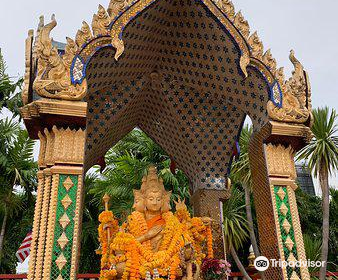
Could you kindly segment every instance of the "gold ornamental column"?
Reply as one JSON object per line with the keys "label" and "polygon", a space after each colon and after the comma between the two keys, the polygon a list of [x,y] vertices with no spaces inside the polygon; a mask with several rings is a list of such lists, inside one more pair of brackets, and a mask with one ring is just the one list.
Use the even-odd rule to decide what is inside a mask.
{"label": "gold ornamental column", "polygon": [[311,279],[306,264],[306,259],[296,200],[294,192],[298,185],[295,184],[296,174],[294,159],[295,152],[305,145],[311,134],[308,127],[300,125],[291,125],[274,122],[271,122],[259,132],[254,134],[250,144],[250,159],[253,181],[253,187],[259,232],[260,246],[262,255],[268,258],[282,261],[293,262],[299,261],[304,262],[298,267],[287,266],[283,267],[278,266],[272,267],[272,262],[265,274],[267,279],[282,279],[284,280]]}
{"label": "gold ornamental column", "polygon": [[79,236],[82,214],[82,197],[83,165],[85,134],[85,130],[81,129],[59,128],[54,126],[50,129],[45,128],[43,132],[39,132],[40,144],[39,164],[37,200],[35,209],[33,229],[33,236],[29,266],[28,279],[76,279],[77,263],[80,244]]}

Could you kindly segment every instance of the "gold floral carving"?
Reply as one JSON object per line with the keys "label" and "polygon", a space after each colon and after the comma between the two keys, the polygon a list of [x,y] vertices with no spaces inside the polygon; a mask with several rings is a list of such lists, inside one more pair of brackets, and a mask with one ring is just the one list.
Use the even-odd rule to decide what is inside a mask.
{"label": "gold floral carving", "polygon": [[[280,82],[283,92],[283,104],[282,108],[277,107],[272,101],[269,101],[267,107],[269,116],[272,120],[295,123],[305,123],[312,118],[311,111],[311,97],[309,81],[307,75],[302,65],[295,56],[293,50],[291,50],[290,55],[290,60],[294,66],[294,70],[291,77],[283,83]],[[281,72],[284,70],[280,69],[277,72],[278,80],[282,81],[284,74]]]}
{"label": "gold floral carving", "polygon": [[247,20],[246,21],[243,15],[242,14],[240,10],[235,16],[234,18],[234,22],[233,22],[235,26],[241,33],[244,38],[247,38],[249,36],[250,32],[250,27]]}
{"label": "gold floral carving", "polygon": [[294,152],[291,146],[286,147],[279,145],[268,144],[266,147],[266,156],[269,176],[277,177],[281,177],[293,179],[296,179],[296,173],[294,161]]}
{"label": "gold floral carving", "polygon": [[99,5],[99,6],[97,14],[94,14],[92,22],[92,27],[94,36],[102,35],[106,35],[108,33],[108,29],[110,22],[110,18],[108,14],[102,5]]}
{"label": "gold floral carving", "polygon": [[32,82],[31,73],[32,75],[32,49],[33,43],[34,31],[33,30],[29,30],[28,32],[28,36],[25,42],[25,70],[24,81],[24,85],[22,93],[22,97],[23,103],[24,105],[28,103],[29,97],[29,88]]}
{"label": "gold floral carving", "polygon": [[109,15],[112,20],[121,12],[126,8],[131,1],[121,0],[111,0],[108,7],[107,11]]}
{"label": "gold floral carving", "polygon": [[259,39],[257,31],[256,31],[248,38],[248,42],[252,50],[251,49],[252,56],[256,58],[257,59],[262,60],[263,53],[263,49],[264,49],[263,45],[260,39]]}
{"label": "gold floral carving", "polygon": [[[38,60],[37,69],[37,75],[32,88],[41,96],[49,98],[54,98],[70,100],[81,100],[86,93],[87,87],[85,79],[81,84],[73,85],[71,84],[69,64],[69,52],[67,55],[67,63],[59,56],[58,51],[52,44],[52,40],[50,37],[50,33],[57,23],[53,14],[51,22],[45,25],[41,26],[35,45],[36,59]],[[84,35],[79,35],[77,40],[83,40]],[[81,32],[85,33],[84,27]],[[68,47],[69,50],[75,48]]]}
{"label": "gold floral carving", "polygon": [[235,17],[235,9],[233,4],[232,1],[228,0],[220,0],[216,2],[216,3],[221,10],[225,13],[229,20],[233,21]]}
{"label": "gold floral carving", "polygon": [[62,250],[64,250],[65,247],[69,241],[69,240],[65,234],[64,231],[61,236],[58,238],[57,242]]}
{"label": "gold floral carving", "polygon": [[77,32],[75,41],[78,46],[80,47],[84,45],[84,44],[88,42],[93,38],[90,27],[85,21],[83,21],[81,29]]}
{"label": "gold floral carving", "polygon": [[82,164],[83,162],[84,151],[85,135],[85,130],[79,129],[77,130],[68,128],[66,129],[62,128],[58,128],[54,126],[51,131],[46,128],[43,134],[41,132],[39,133],[40,143],[39,166],[51,166],[56,163],[77,164]]}
{"label": "gold floral carving", "polygon": [[276,58],[273,58],[271,51],[271,49],[269,49],[264,53],[263,58],[263,63],[267,66],[268,66],[271,72],[276,73],[277,63],[275,59]]}

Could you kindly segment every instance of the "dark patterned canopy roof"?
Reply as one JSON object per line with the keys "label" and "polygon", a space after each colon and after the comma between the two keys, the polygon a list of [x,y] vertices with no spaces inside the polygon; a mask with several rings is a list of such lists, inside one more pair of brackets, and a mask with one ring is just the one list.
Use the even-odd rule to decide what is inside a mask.
{"label": "dark patterned canopy roof", "polygon": [[263,75],[253,66],[248,67],[248,78],[245,77],[239,65],[240,51],[239,47],[224,27],[208,10],[201,2],[197,3],[190,0],[161,0],[156,2],[142,12],[128,24],[123,33],[125,49],[118,61],[114,60],[115,50],[109,47],[98,50],[87,65],[86,74],[88,85],[87,102],[88,100],[86,164],[88,169],[112,146],[135,127],[139,127],[164,148],[191,180],[195,188],[224,188],[225,179],[232,157],[235,142],[238,138],[245,116],[249,115],[257,130],[268,121],[266,106],[269,99],[270,89]]}

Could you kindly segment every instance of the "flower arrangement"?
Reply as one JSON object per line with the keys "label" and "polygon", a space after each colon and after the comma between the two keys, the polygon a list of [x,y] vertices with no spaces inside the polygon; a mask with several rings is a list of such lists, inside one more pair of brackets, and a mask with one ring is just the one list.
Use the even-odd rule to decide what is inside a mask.
{"label": "flower arrangement", "polygon": [[230,269],[231,265],[225,260],[216,259],[212,258],[208,258],[203,260],[201,268],[202,275],[204,280],[216,280],[227,279],[227,276],[230,276],[231,271]]}

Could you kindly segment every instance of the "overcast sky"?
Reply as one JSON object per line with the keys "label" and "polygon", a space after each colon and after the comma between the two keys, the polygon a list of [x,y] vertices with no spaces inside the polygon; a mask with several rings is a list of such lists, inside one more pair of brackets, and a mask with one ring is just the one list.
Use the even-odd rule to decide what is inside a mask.
{"label": "overcast sky", "polygon": [[[314,107],[329,105],[337,109],[338,79],[338,21],[337,17],[338,1],[334,0],[233,0],[236,10],[241,10],[249,22],[252,31],[257,30],[266,48],[271,48],[274,56],[278,62],[278,66],[285,66],[286,76],[290,74],[292,67],[288,59],[290,49],[294,49],[297,56],[309,73],[312,87]],[[83,19],[90,23],[93,15],[99,3],[107,8],[109,0],[90,0],[27,0],[1,0],[2,13],[0,19],[0,45],[8,65],[8,70],[11,75],[24,75],[24,42],[29,28],[35,29],[40,15],[45,15],[47,21],[54,12],[59,25],[53,31],[52,35],[55,40],[64,41],[66,36],[74,38],[76,32],[81,26]]]}
{"label": "overcast sky", "polygon": [[[266,48],[271,48],[273,56],[277,59],[278,66],[284,66],[288,77],[293,67],[288,59],[290,49],[294,49],[298,58],[303,64],[309,74],[312,87],[312,99],[314,107],[329,105],[338,110],[337,98],[338,92],[338,24],[337,14],[338,0],[233,0],[236,10],[241,10],[245,17],[249,22],[252,31],[257,30]],[[91,22],[92,16],[100,3],[107,8],[109,0],[103,0],[99,2],[92,0],[1,0],[0,35],[0,46],[8,66],[8,73],[13,76],[22,76],[24,72],[24,43],[28,29],[36,29],[40,15],[45,15],[46,22],[50,17],[54,12],[59,25],[53,30],[52,36],[55,40],[64,41],[66,36],[74,38],[76,32],[81,26],[83,20]]]}

